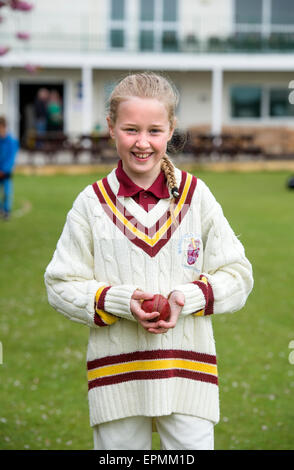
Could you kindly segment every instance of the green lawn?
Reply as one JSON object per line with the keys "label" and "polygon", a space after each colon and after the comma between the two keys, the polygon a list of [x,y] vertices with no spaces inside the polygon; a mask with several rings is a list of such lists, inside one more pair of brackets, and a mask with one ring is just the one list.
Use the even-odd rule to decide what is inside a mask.
{"label": "green lawn", "polygon": [[[88,329],[67,320],[48,305],[43,280],[44,271],[52,255],[69,209],[76,195],[88,184],[102,175],[68,176],[29,176],[15,175],[15,214],[9,222],[0,221],[0,246],[1,258],[0,281],[0,337],[3,353],[3,362],[0,366],[0,449],[92,449],[92,434],[89,424],[85,357],[88,337]],[[245,246],[247,255],[254,267],[255,287],[244,309],[238,313],[216,316],[213,320],[217,348],[220,385],[221,419],[215,430],[215,449],[294,449],[294,421],[293,400],[294,386],[294,367],[289,360],[289,342],[294,339],[293,253],[294,237],[294,193],[284,188],[288,173],[213,173],[201,171],[198,175],[210,186],[234,229]],[[154,435],[154,448],[158,448],[158,437]]]}

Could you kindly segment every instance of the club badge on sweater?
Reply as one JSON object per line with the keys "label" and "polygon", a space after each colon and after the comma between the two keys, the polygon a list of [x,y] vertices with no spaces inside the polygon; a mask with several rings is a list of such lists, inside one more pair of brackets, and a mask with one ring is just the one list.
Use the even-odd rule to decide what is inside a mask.
{"label": "club badge on sweater", "polygon": [[198,259],[201,251],[202,244],[201,237],[191,233],[187,233],[181,237],[178,244],[178,254],[182,256],[183,260],[183,265],[184,267],[193,269],[200,272],[196,265]]}

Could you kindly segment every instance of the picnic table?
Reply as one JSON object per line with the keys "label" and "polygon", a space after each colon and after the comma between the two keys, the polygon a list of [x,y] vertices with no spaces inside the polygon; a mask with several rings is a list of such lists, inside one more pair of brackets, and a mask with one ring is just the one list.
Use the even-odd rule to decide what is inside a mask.
{"label": "picnic table", "polygon": [[39,151],[44,155],[47,163],[57,163],[58,155],[60,152],[65,151],[69,152],[71,157],[71,163],[78,164],[80,156],[85,152],[90,154],[90,163],[103,162],[111,162],[118,158],[116,152],[114,143],[108,134],[82,134],[74,138],[70,137],[62,132],[48,132],[44,134],[38,134],[32,131],[23,142],[22,146],[28,153],[30,165],[34,163],[35,156]]}
{"label": "picnic table", "polygon": [[71,143],[71,150],[73,158],[73,163],[78,163],[79,155],[84,152],[90,152],[91,163],[109,161],[113,159],[117,158],[115,146],[109,134],[81,134],[76,140]]}
{"label": "picnic table", "polygon": [[39,134],[32,131],[22,143],[22,147],[27,150],[30,164],[34,163],[35,156],[38,152],[42,152],[46,159],[46,163],[52,163],[52,161],[56,162],[57,155],[60,151],[70,149],[70,144],[67,135],[61,132],[51,132]]}
{"label": "picnic table", "polygon": [[226,133],[217,135],[201,133],[192,133],[188,135],[187,142],[183,151],[185,153],[192,153],[195,158],[198,158],[202,156],[210,156],[214,155],[223,156],[227,156],[231,158],[236,158],[238,154],[259,155],[261,152],[261,148],[254,144],[254,136],[250,134],[241,134],[237,135]]}

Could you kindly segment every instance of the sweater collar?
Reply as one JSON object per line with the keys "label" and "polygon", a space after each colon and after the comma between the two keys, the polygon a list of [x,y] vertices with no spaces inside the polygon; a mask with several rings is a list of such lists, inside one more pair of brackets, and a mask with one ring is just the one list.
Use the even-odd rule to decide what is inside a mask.
{"label": "sweater collar", "polygon": [[[144,190],[143,188],[135,184],[129,177],[123,169],[122,160],[119,160],[118,165],[116,169],[116,176],[120,186],[119,185],[118,196],[131,197],[135,195]],[[150,187],[146,190],[152,194],[159,199],[168,198],[170,197],[169,191],[166,183],[166,179],[165,175],[163,171],[161,171],[157,178]]]}

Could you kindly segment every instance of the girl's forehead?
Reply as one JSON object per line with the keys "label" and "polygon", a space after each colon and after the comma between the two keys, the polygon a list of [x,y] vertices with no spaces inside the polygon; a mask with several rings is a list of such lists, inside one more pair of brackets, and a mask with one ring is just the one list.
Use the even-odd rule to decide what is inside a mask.
{"label": "girl's forehead", "polygon": [[168,119],[168,112],[165,103],[156,98],[149,98],[131,97],[127,98],[120,103],[117,110],[117,118],[124,119],[132,117],[151,118],[163,119],[164,120]]}

